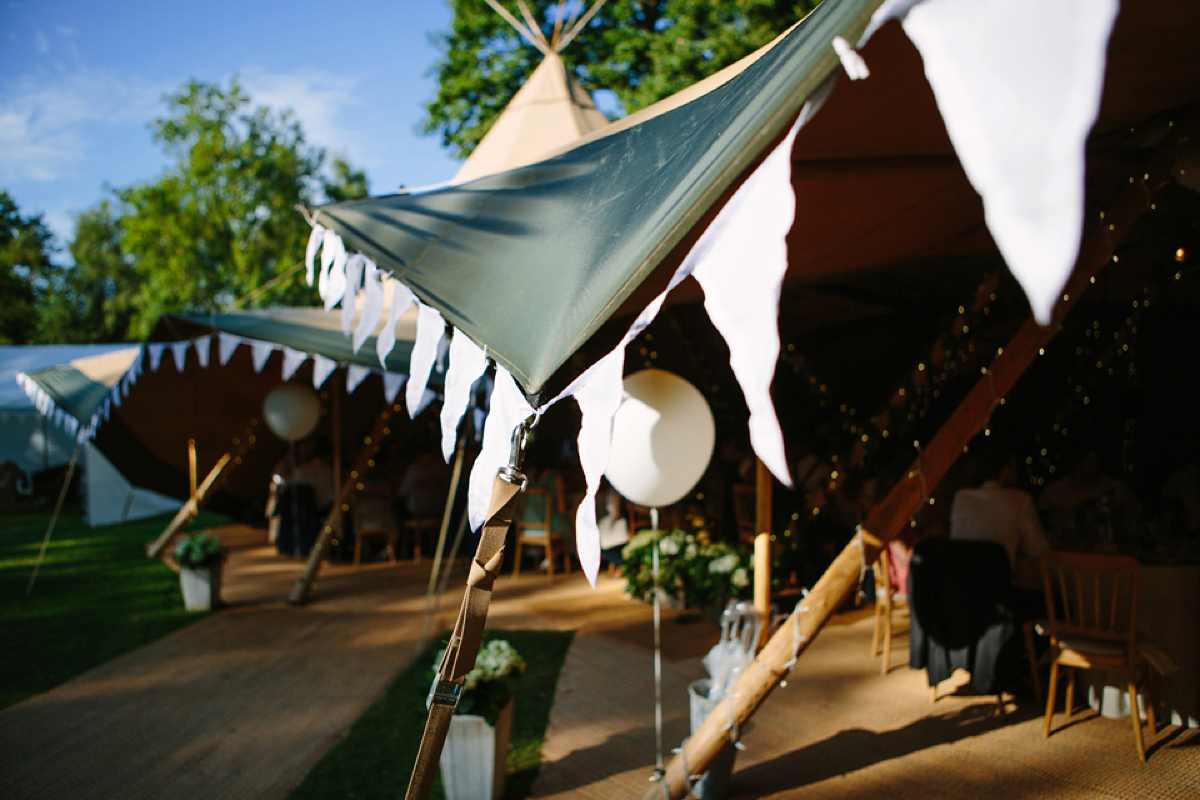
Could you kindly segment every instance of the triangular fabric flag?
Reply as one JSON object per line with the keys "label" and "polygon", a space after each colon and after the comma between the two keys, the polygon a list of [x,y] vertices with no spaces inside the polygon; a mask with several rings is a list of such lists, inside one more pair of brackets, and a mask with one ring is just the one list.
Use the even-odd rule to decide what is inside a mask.
{"label": "triangular fabric flag", "polygon": [[303,351],[299,351],[285,346],[281,348],[283,352],[282,363],[282,370],[281,377],[284,382],[289,380],[308,357],[307,353]]}
{"label": "triangular fabric flag", "polygon": [[401,317],[416,300],[409,287],[393,279],[388,281],[393,288],[392,300],[389,312],[388,321],[377,337],[376,347],[381,366],[386,368],[386,358],[395,346],[396,336],[396,325]]}
{"label": "triangular fabric flag", "polygon": [[189,339],[183,341],[175,342],[171,344],[173,358],[177,371],[181,373],[185,370],[186,354],[189,347],[192,343]]}
{"label": "triangular fabric flag", "polygon": [[446,376],[444,388],[445,399],[440,413],[442,451],[445,461],[449,463],[455,448],[459,424],[471,399],[471,388],[486,369],[487,359],[484,350],[455,327],[451,339],[449,365]]}
{"label": "triangular fabric flag", "polygon": [[352,394],[369,374],[373,370],[362,365],[352,364],[347,366],[347,372],[346,389],[348,394]]}
{"label": "triangular fabric flag", "polygon": [[987,227],[1010,271],[1025,291],[1037,322],[1046,325],[1078,258],[1083,233],[1085,144],[1100,107],[1109,37],[1118,11],[1118,0],[973,0],[969,2],[926,0],[910,7],[901,24],[920,53],[945,126],[964,171],[983,201]]}
{"label": "triangular fabric flag", "polygon": [[150,359],[150,370],[157,371],[166,348],[166,345],[162,343],[152,343],[147,345]]}
{"label": "triangular fabric flag", "polygon": [[314,223],[306,248],[305,264],[306,266],[306,285],[312,287],[314,280],[315,255],[324,241],[325,227]]}
{"label": "triangular fabric flag", "polygon": [[388,403],[394,403],[401,387],[408,376],[404,374],[391,372],[384,372],[383,379],[384,396]]}
{"label": "triangular fabric flag", "polygon": [[320,389],[328,378],[337,367],[336,361],[319,354],[313,354],[312,357],[314,362],[313,375],[313,388]]}
{"label": "triangular fabric flag", "polygon": [[236,349],[242,342],[242,338],[223,332],[218,332],[218,347],[219,361],[220,365],[225,366],[228,362]]}
{"label": "triangular fabric flag", "polygon": [[382,312],[384,296],[383,274],[378,270],[374,264],[364,258],[365,264],[365,272],[363,278],[364,297],[359,321],[353,335],[352,346],[356,354],[378,325]]}
{"label": "triangular fabric flag", "polygon": [[325,303],[326,311],[330,310],[339,298],[335,298],[331,303],[330,299],[333,295],[330,289],[330,272],[334,262],[340,252],[344,259],[345,249],[344,244],[339,236],[331,230],[327,229],[323,231],[321,248],[320,271],[318,279],[318,294]]}
{"label": "triangular fabric flag", "polygon": [[416,330],[416,338],[410,359],[410,378],[405,388],[407,409],[411,419],[419,415],[420,404],[426,388],[439,344],[445,335],[445,324],[442,317],[435,309],[418,302],[418,316]]}
{"label": "triangular fabric flag", "polygon": [[209,364],[213,335],[207,335],[196,340],[195,347],[199,364],[201,368],[207,368]]}
{"label": "triangular fabric flag", "polygon": [[342,293],[342,302],[341,323],[343,334],[349,337],[353,328],[353,322],[355,313],[356,297],[361,286],[366,261],[366,257],[358,253],[348,256],[345,267],[345,283]]}
{"label": "triangular fabric flag", "polygon": [[468,484],[468,509],[469,523],[472,530],[478,530],[485,520],[493,482],[500,468],[508,464],[511,451],[512,436],[517,427],[534,413],[512,377],[503,367],[497,366],[494,389],[490,401],[490,410],[484,426],[483,446],[473,465]]}
{"label": "triangular fabric flag", "polygon": [[613,421],[623,396],[623,374],[625,358],[625,348],[618,348],[607,355],[590,370],[588,380],[575,391],[574,397],[581,411],[581,423],[577,441],[580,462],[585,479],[586,493],[576,512],[576,531],[577,553],[588,581],[595,587],[600,564],[600,538],[595,513],[595,499],[609,459],[613,434]]}
{"label": "triangular fabric flag", "polygon": [[[791,481],[782,434],[770,392],[779,354],[778,311],[783,279],[788,263],[786,238],[794,219],[795,196],[791,181],[791,151],[796,133],[810,115],[807,105],[786,137],[739,188],[694,245],[685,260],[694,262],[693,275],[704,291],[704,307],[713,324],[729,346],[731,367],[747,401],[751,442],[756,454],[780,482],[790,487]],[[747,263],[756,264],[753,270],[744,269]]]}
{"label": "triangular fabric flag", "polygon": [[253,366],[256,373],[260,373],[271,355],[278,346],[273,343],[251,340],[250,344],[252,351],[252,356]]}

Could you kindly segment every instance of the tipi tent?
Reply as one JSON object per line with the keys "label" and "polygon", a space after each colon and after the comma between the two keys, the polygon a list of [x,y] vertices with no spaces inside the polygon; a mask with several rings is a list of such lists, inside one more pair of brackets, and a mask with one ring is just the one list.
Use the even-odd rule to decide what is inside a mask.
{"label": "tipi tent", "polygon": [[[66,465],[71,461],[77,447],[81,447],[82,489],[85,519],[93,527],[169,513],[179,507],[178,501],[131,483],[92,443],[79,443],[75,434],[78,423],[76,414],[85,419],[94,409],[88,405],[111,388],[135,359],[138,348],[125,345],[48,345],[0,348],[0,357],[6,374],[0,376],[0,433],[3,439],[0,461],[12,459],[28,474]],[[25,373],[52,368],[62,381],[80,387],[79,402],[69,411],[46,404],[46,399],[35,391],[30,397],[23,389]]]}

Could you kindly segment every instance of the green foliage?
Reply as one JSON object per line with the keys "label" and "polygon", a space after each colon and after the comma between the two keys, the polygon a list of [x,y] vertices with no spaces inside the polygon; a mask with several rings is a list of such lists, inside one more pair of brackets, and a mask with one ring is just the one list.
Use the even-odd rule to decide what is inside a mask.
{"label": "green foliage", "polygon": [[323,180],[322,184],[326,200],[330,202],[339,202],[366,197],[369,193],[369,182],[364,171],[355,169],[341,157],[334,157],[331,162],[332,178]]}
{"label": "green foliage", "polygon": [[[330,750],[289,797],[293,800],[334,797],[375,798],[395,798],[405,794],[427,716],[425,701],[431,682],[429,667],[437,651],[445,647],[449,636],[445,633],[412,661],[374,705],[366,711],[334,749]],[[555,686],[573,636],[571,631],[486,631],[484,643],[502,637],[521,653],[527,667],[511,684],[516,703],[503,799],[520,800],[529,796],[541,762],[541,751],[555,690]],[[444,798],[439,775],[430,796],[435,800]]]}
{"label": "green foliage", "polygon": [[[31,593],[25,594],[51,515],[49,511],[11,512],[0,517],[0,636],[5,654],[0,659],[0,709],[34,696],[108,660],[154,640],[199,618],[184,610],[178,576],[159,560],[146,558],[145,545],[160,533],[168,520],[162,517],[100,528],[87,528],[78,509],[66,508],[59,517]],[[204,511],[191,522],[192,527],[210,526],[224,521],[217,515]]]}
{"label": "green foliage", "polygon": [[134,336],[144,337],[161,314],[174,311],[222,309],[273,278],[292,272],[267,298],[271,303],[311,303],[312,290],[304,286],[298,269],[293,270],[305,248],[309,228],[295,206],[314,201],[313,188],[325,154],[308,147],[289,110],[277,114],[265,106],[254,107],[236,79],[226,88],[193,80],[166,99],[170,114],[153,122],[154,138],[175,161],[175,165],[156,181],[117,192],[127,211],[122,221],[122,248],[132,258],[139,280],[137,309],[131,328]]}
{"label": "green foliage", "polygon": [[748,597],[752,587],[750,578],[752,553],[749,548],[718,541],[709,541],[707,535],[677,530],[666,532],[646,530],[635,534],[623,550],[622,572],[627,582],[625,591],[636,598],[652,599],[654,594],[653,549],[655,538],[659,539],[659,573],[658,584],[667,595],[682,597],[685,607],[698,609],[706,606],[723,605],[730,599]]}
{"label": "green foliage", "polygon": [[121,247],[121,221],[117,210],[108,199],[77,216],[75,236],[69,247],[74,266],[56,268],[51,289],[43,299],[38,331],[40,341],[60,343],[97,343],[129,341],[130,327],[136,311],[138,277],[132,263]]}
{"label": "green foliage", "polygon": [[0,189],[0,299],[0,344],[26,344],[37,341],[36,334],[38,319],[37,300],[51,269],[52,236],[42,219],[41,215],[23,216],[7,191]]}
{"label": "green foliage", "polygon": [[208,568],[224,562],[228,552],[218,537],[202,532],[182,537],[175,548],[175,559],[179,567],[193,569]]}
{"label": "green foliage", "polygon": [[[613,92],[626,113],[635,111],[680,90],[734,62],[773,39],[818,4],[816,0],[609,0],[561,54],[583,87],[591,92],[602,88]],[[482,0],[450,0],[455,12],[451,30],[432,37],[442,55],[431,71],[440,85],[436,96],[427,104],[423,132],[441,134],[443,144],[464,157],[469,154],[513,95],[541,61],[541,54]],[[553,41],[558,0],[529,0],[529,5],[547,38]],[[510,0],[504,4],[520,20],[516,4]]]}

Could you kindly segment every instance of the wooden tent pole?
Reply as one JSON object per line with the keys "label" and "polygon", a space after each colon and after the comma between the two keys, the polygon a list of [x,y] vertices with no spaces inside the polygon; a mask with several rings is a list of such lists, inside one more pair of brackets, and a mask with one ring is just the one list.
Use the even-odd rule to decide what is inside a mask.
{"label": "wooden tent pole", "polygon": [[672,759],[662,779],[666,786],[652,785],[645,792],[642,800],[685,797],[689,790],[689,776],[684,774],[684,764],[693,775],[705,772],[731,734],[731,723],[744,724],[781,679],[786,678],[795,662],[859,580],[863,565],[872,563],[883,546],[896,536],[927,500],[928,493],[947,472],[969,441],[986,423],[993,409],[1057,332],[1063,318],[1071,310],[1098,271],[1112,259],[1115,247],[1150,203],[1156,191],[1169,181],[1175,168],[1175,143],[1168,141],[1145,172],[1137,169],[1108,212],[1089,222],[1077,265],[1048,326],[1042,327],[1029,318],[1004,348],[999,349],[991,366],[933,438],[915,462],[871,514],[859,533],[841,552],[795,611],[782,623],[753,662],[749,664],[725,699],[716,705],[696,732],[685,743],[681,756]]}
{"label": "wooden tent pole", "polygon": [[756,468],[756,497],[754,559],[754,606],[764,621],[760,641],[756,643],[756,647],[764,644],[769,631],[770,609],[771,549],[771,518],[773,483],[773,476],[762,461],[758,458]]}
{"label": "wooden tent pole", "polygon": [[195,499],[197,494],[197,480],[198,474],[196,448],[194,439],[189,439],[187,444],[188,450],[189,478],[189,499]]}
{"label": "wooden tent pole", "polygon": [[382,440],[392,432],[391,417],[401,409],[398,404],[389,404],[380,414],[371,432],[363,438],[363,444],[352,470],[343,482],[330,512],[301,572],[298,576],[287,598],[288,604],[299,605],[305,603],[325,557],[335,530],[340,534],[341,514],[349,509],[349,504],[363,487],[362,481],[381,445]]}
{"label": "wooden tent pole", "polygon": [[155,541],[147,545],[146,551],[148,556],[152,558],[159,557],[167,546],[175,537],[186,523],[197,513],[207,497],[209,491],[219,475],[230,461],[232,457],[230,453],[225,453],[207,475],[204,480],[179,510],[171,522]]}
{"label": "wooden tent pole", "polygon": [[[340,383],[335,383],[332,402],[332,438],[333,458],[332,469],[334,486],[341,486],[343,482],[342,467],[342,435],[341,402],[342,391]],[[344,537],[344,510],[339,498],[335,498],[332,508],[332,520],[331,529]]]}

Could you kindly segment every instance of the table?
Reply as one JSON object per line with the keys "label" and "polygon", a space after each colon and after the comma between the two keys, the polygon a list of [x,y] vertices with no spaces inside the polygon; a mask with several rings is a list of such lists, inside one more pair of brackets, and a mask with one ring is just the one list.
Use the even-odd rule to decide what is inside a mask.
{"label": "table", "polygon": [[[1166,676],[1151,671],[1149,688],[1158,722],[1200,729],[1200,565],[1143,565],[1141,569],[1137,621],[1138,635],[1160,648],[1178,665],[1178,669]],[[1130,711],[1128,695],[1119,674],[1100,671],[1087,671],[1082,675],[1090,706],[1109,718],[1129,717]]]}

